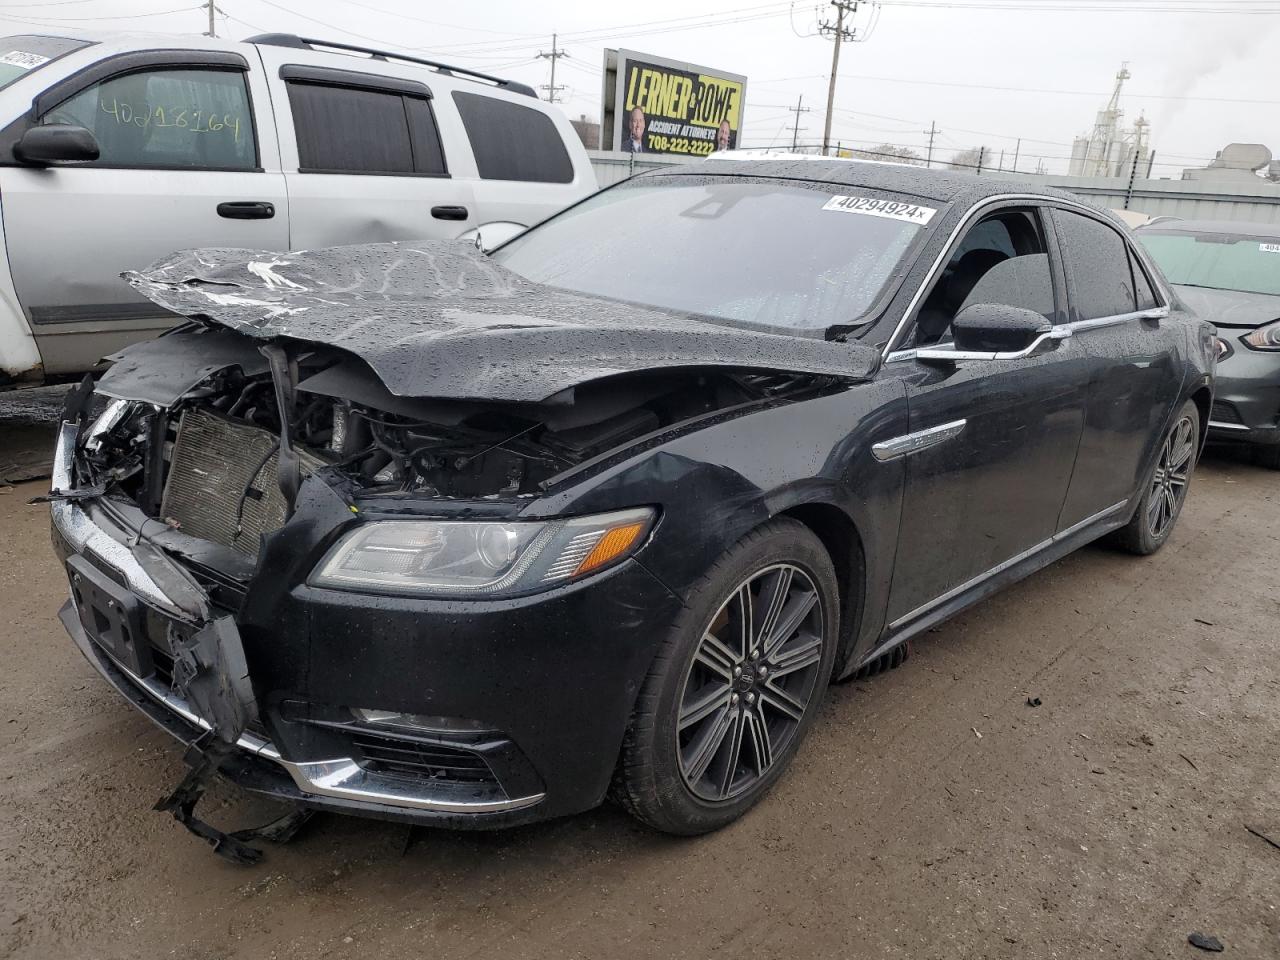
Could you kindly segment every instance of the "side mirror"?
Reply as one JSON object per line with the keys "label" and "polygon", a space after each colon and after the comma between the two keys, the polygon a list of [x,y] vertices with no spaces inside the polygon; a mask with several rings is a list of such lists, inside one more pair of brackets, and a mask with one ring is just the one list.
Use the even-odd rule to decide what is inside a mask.
{"label": "side mirror", "polygon": [[1073,334],[1069,327],[1055,327],[1042,315],[1030,310],[1000,304],[976,303],[963,309],[952,322],[953,342],[944,346],[920,348],[914,353],[917,360],[938,362],[951,365],[960,360],[998,360],[1019,359],[1055,347]]}
{"label": "side mirror", "polygon": [[13,148],[15,158],[25,164],[36,166],[62,162],[80,162],[97,160],[100,155],[99,146],[93,134],[84,127],[65,124],[36,125],[26,131]]}
{"label": "side mirror", "polygon": [[956,351],[993,352],[1016,352],[1028,348],[1039,336],[1052,330],[1052,323],[1042,315],[1027,309],[998,304],[976,303],[961,310],[951,324]]}

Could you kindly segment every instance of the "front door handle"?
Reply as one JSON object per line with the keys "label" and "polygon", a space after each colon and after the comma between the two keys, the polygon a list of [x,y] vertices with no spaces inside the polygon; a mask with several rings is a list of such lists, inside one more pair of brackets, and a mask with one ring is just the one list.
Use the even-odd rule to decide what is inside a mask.
{"label": "front door handle", "polygon": [[245,201],[241,202],[224,202],[217,205],[217,213],[222,218],[246,220],[253,219],[272,219],[275,214],[274,204],[267,202]]}
{"label": "front door handle", "polygon": [[457,205],[440,205],[431,207],[431,214],[433,218],[442,220],[459,221],[465,221],[469,215],[468,210],[465,206]]}

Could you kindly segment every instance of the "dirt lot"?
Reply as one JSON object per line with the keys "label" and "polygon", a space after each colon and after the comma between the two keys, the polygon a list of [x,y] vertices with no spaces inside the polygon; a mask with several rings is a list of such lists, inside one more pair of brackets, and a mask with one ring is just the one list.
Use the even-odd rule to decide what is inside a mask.
{"label": "dirt lot", "polygon": [[[1180,527],[1163,553],[1145,561],[1087,548],[927,636],[903,670],[833,690],[820,723],[780,788],[742,822],[719,834],[688,842],[655,836],[611,809],[507,833],[454,835],[323,815],[256,869],[230,866],[149,806],[185,772],[175,745],[117,698],[73,649],[53,614],[67,590],[47,544],[47,509],[25,505],[42,484],[21,484],[0,494],[0,952],[25,957],[337,958],[342,957],[816,957],[971,958],[1186,957],[1200,954],[1185,939],[1192,930],[1215,934],[1233,957],[1280,958],[1280,851],[1245,830],[1246,824],[1280,841],[1280,500],[1277,476],[1231,460],[1211,459],[1198,471]],[[204,809],[215,823],[246,825],[265,819],[269,806],[223,786]]]}

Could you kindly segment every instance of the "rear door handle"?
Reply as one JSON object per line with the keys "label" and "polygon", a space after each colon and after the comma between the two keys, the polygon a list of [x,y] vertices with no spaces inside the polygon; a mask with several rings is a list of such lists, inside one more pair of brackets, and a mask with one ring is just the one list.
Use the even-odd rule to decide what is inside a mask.
{"label": "rear door handle", "polygon": [[218,204],[216,209],[219,216],[224,218],[245,220],[254,219],[272,219],[275,214],[274,204],[267,202],[245,201],[241,202],[223,202]]}
{"label": "rear door handle", "polygon": [[432,217],[440,220],[463,221],[467,219],[469,215],[468,210],[465,206],[455,205],[439,205],[431,208],[431,213]]}

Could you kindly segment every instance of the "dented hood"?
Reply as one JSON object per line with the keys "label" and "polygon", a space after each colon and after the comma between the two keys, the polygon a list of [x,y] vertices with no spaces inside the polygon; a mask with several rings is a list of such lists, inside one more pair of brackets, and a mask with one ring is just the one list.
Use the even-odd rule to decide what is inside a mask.
{"label": "dented hood", "polygon": [[866,379],[877,369],[879,354],[867,345],[766,332],[721,321],[556,289],[526,280],[461,241],[418,241],[338,247],[285,254],[237,249],[206,249],[177,253],[143,270],[122,275],[143,295],[175,313],[211,322],[261,340],[282,338],[340,348],[363,359],[394,395],[535,403],[582,383],[618,374],[677,367],[732,367]]}

